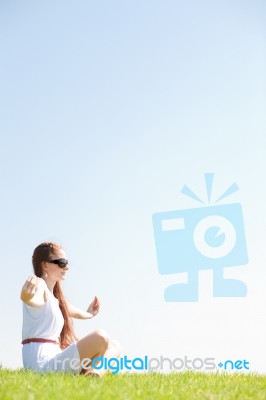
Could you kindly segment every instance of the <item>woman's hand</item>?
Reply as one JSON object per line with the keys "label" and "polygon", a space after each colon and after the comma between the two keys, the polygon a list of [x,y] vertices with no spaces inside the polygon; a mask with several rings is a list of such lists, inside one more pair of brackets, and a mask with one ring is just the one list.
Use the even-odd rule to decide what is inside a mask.
{"label": "woman's hand", "polygon": [[33,298],[36,292],[37,288],[37,283],[38,277],[35,275],[30,275],[26,281],[22,288],[21,294],[21,298],[23,296],[24,301],[27,302]]}
{"label": "woman's hand", "polygon": [[100,302],[96,295],[93,301],[89,306],[87,310],[87,312],[88,312],[94,316],[98,314],[100,309]]}
{"label": "woman's hand", "polygon": [[[43,296],[44,289],[45,285],[45,283],[40,277],[39,279],[35,274],[29,276],[22,288],[20,297],[22,301],[30,305],[33,305],[40,306],[44,303]],[[34,297],[34,295],[37,301],[31,302],[31,301]],[[37,294],[39,293],[40,295],[35,296],[37,292]]]}

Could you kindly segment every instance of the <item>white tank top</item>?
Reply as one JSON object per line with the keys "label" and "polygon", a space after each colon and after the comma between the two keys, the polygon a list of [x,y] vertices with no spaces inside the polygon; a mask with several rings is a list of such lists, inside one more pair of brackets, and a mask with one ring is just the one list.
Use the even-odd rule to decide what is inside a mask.
{"label": "white tank top", "polygon": [[30,306],[23,302],[23,319],[22,336],[22,340],[30,338],[42,338],[54,340],[58,341],[61,332],[64,324],[64,319],[61,311],[59,307],[58,300],[53,296],[49,290],[47,290],[47,300],[42,307],[34,307]]}

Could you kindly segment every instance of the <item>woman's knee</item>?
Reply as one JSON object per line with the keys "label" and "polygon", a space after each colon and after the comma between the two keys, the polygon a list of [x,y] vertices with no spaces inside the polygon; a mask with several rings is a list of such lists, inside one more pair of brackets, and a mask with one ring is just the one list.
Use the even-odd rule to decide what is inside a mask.
{"label": "woman's knee", "polygon": [[99,344],[100,347],[104,349],[107,349],[109,345],[110,341],[109,337],[106,331],[102,329],[98,329],[91,333],[92,334]]}

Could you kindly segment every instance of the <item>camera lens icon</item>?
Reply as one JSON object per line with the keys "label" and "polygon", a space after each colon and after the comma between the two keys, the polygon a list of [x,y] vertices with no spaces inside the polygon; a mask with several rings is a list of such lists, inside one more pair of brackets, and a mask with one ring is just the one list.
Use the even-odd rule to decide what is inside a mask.
{"label": "camera lens icon", "polygon": [[245,236],[243,217],[241,204],[230,204],[197,208],[163,212],[154,214],[153,219],[154,233],[156,248],[158,267],[159,272],[164,275],[182,272],[199,271],[205,269],[217,269],[227,267],[232,267],[247,264],[248,259]]}
{"label": "camera lens icon", "polygon": [[199,221],[196,226],[193,233],[193,241],[196,248],[202,255],[208,258],[213,259],[217,259],[222,258],[231,253],[235,246],[237,237],[235,228],[231,222],[226,218],[222,216],[216,215],[211,215],[213,216],[208,216]]}

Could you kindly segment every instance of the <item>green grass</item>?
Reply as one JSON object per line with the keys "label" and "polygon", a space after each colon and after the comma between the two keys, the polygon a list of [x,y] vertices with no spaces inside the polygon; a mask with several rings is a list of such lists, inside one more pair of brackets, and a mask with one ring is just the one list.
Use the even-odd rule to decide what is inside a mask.
{"label": "green grass", "polygon": [[58,373],[50,373],[42,374],[29,371],[0,369],[0,400],[33,400],[37,399],[62,400],[102,399],[106,400],[111,399],[121,400],[134,399],[145,399],[186,400],[192,399],[199,400],[203,399],[216,400],[239,399],[266,400],[266,375],[234,373],[236,374],[216,373],[183,372],[166,374],[153,373],[147,374],[123,374],[113,375],[109,373],[100,379],[77,375]]}

